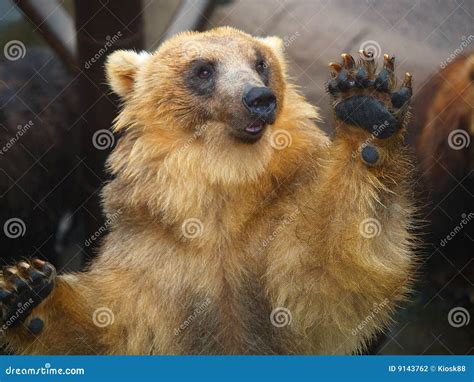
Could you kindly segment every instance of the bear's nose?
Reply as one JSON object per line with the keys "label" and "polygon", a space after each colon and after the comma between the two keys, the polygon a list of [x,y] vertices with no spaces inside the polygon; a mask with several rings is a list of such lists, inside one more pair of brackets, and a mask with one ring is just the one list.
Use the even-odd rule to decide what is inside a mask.
{"label": "bear's nose", "polygon": [[275,95],[269,88],[265,87],[249,87],[244,88],[243,103],[245,107],[251,114],[260,119],[264,122],[271,124],[275,121],[276,99]]}

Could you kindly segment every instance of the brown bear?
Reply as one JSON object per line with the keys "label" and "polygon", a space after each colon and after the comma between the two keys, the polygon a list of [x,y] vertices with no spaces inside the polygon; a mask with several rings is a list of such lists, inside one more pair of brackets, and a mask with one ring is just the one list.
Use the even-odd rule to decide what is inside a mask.
{"label": "brown bear", "polygon": [[107,216],[115,216],[97,258],[86,272],[55,277],[55,268],[42,261],[23,262],[4,270],[0,287],[5,338],[11,350],[23,354],[347,354],[362,351],[376,332],[385,328],[396,305],[406,297],[414,267],[412,255],[414,240],[409,231],[415,216],[410,198],[410,160],[403,142],[412,79],[408,73],[399,91],[395,91],[394,58],[384,55],[384,67],[377,75],[374,57],[363,50],[358,64],[349,54],[342,54],[342,64],[330,64],[332,76],[326,87],[333,97],[337,131],[333,142],[313,125],[319,115],[287,79],[282,40],[276,37],[256,38],[227,26],[201,33],[183,33],[166,41],[154,54],[119,51],[109,56],[106,67],[111,88],[123,99],[123,108],[113,126],[122,135],[107,164],[113,178],[103,189],[103,203]]}

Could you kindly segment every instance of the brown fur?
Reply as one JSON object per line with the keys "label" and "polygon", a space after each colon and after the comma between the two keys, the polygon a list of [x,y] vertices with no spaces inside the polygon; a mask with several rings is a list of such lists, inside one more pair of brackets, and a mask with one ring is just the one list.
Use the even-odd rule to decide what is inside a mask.
{"label": "brown fur", "polygon": [[[226,354],[344,354],[361,351],[376,331],[385,327],[396,304],[405,297],[412,268],[410,226],[412,213],[407,193],[407,155],[403,150],[401,134],[379,144],[382,157],[381,166],[369,167],[351,155],[370,134],[338,122],[336,139],[332,142],[313,125],[318,113],[287,81],[281,43],[277,38],[257,39],[231,28],[219,28],[202,34],[186,33],[167,41],[154,54],[139,56],[132,52],[115,53],[109,58],[107,70],[112,88],[124,98],[124,107],[113,128],[123,134],[107,164],[115,179],[103,188],[104,207],[107,214],[120,213],[104,242],[98,258],[85,273],[59,277],[55,291],[30,315],[45,320],[45,330],[36,338],[22,329],[8,331],[10,348],[22,353],[201,354],[221,353]],[[254,54],[251,47],[257,46],[264,51],[272,69],[270,84],[280,105],[276,121],[254,145],[238,142],[227,134],[223,104],[232,111],[242,107],[230,94],[227,82],[218,86],[219,96],[204,104],[179,83],[188,62],[189,43],[194,53],[229,63],[229,72],[236,64],[241,69],[234,82],[253,76],[245,64]],[[370,240],[360,235],[360,222],[367,218],[377,218],[383,228],[378,236]],[[102,329],[92,323],[93,312],[100,307],[108,307],[114,314],[114,323]],[[288,309],[292,316],[291,324],[280,328],[271,324],[271,311],[281,307]],[[183,235],[182,224],[192,218],[202,222],[201,236],[189,239]],[[272,132],[281,131],[291,136],[291,145],[280,151],[272,147]],[[175,331],[205,301],[211,301],[177,336]],[[206,120],[207,110],[212,110],[215,120]],[[194,134],[204,125],[201,134]]]}
{"label": "brown fur", "polygon": [[422,173],[427,187],[437,194],[444,195],[457,183],[454,178],[463,179],[474,169],[474,147],[472,143],[464,149],[453,150],[449,145],[449,134],[457,129],[463,130],[469,135],[471,143],[474,136],[474,84],[474,54],[460,57],[432,77],[422,88],[414,100],[414,106],[417,111],[411,124],[411,130],[414,137],[417,155],[420,161]]}
{"label": "brown fur", "polygon": [[[472,258],[472,229],[449,239],[449,246],[446,237],[472,210],[473,204],[472,192],[474,186],[474,53],[471,52],[457,58],[443,69],[433,75],[419,90],[413,100],[414,117],[409,126],[411,144],[414,146],[419,164],[420,175],[417,185],[418,197],[425,205],[422,211],[424,220],[429,224],[424,229],[424,240],[426,244],[426,262],[423,267],[425,276],[433,288],[441,289],[451,280],[449,288],[444,288],[443,293],[451,293],[450,288],[454,288],[466,296],[459,301],[469,301],[471,284],[466,279],[459,276],[458,269],[462,269]],[[453,263],[454,267],[446,267],[446,258]]]}

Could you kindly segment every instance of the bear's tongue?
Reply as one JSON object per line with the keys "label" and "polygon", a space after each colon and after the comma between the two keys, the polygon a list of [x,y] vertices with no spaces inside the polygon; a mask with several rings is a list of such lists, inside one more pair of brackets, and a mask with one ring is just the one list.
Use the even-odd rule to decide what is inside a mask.
{"label": "bear's tongue", "polygon": [[245,128],[245,131],[249,133],[255,134],[260,132],[264,127],[264,123],[261,121],[255,121],[250,125]]}

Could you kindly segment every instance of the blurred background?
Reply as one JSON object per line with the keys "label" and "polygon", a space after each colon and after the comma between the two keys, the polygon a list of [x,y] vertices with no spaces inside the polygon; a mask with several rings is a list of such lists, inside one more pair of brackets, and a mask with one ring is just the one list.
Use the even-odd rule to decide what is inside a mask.
{"label": "blurred background", "polygon": [[474,151],[471,138],[474,133],[474,0],[399,0],[336,1],[300,0],[222,1],[202,0],[130,0],[123,2],[100,0],[61,1],[49,0],[0,0],[0,266],[25,257],[39,257],[52,261],[60,272],[81,270],[93,258],[108,225],[100,209],[100,190],[107,177],[104,171],[104,161],[118,138],[108,130],[118,109],[118,100],[110,93],[104,78],[104,60],[115,49],[155,50],[166,37],[184,30],[203,30],[228,24],[257,36],[275,35],[283,38],[292,79],[311,102],[320,108],[321,118],[318,127],[331,134],[332,116],[324,86],[328,76],[327,64],[338,59],[343,51],[354,54],[360,49],[370,50],[379,58],[384,53],[395,54],[398,78],[408,70],[415,78],[413,114],[408,140],[417,163],[414,195],[419,204],[423,227],[415,229],[422,241],[419,252],[418,280],[410,302],[401,307],[391,327],[372,344],[369,354],[473,354],[474,332],[471,317],[474,299],[473,276],[474,233],[473,182]]}

